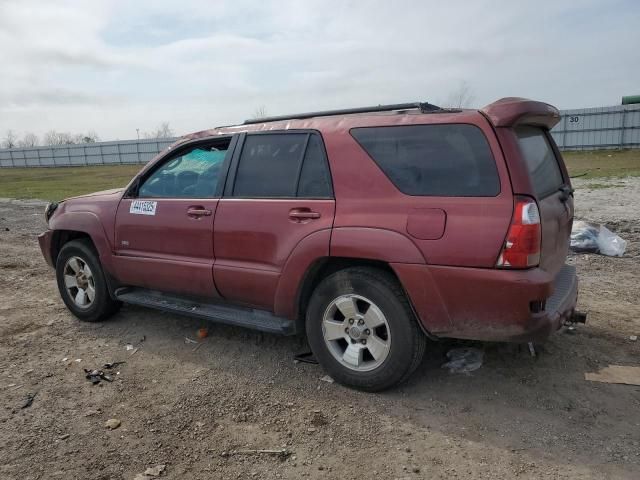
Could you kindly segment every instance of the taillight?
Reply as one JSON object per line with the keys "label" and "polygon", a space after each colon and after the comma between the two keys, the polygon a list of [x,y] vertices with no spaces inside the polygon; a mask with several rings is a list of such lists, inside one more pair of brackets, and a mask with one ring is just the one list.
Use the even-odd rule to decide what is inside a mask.
{"label": "taillight", "polygon": [[525,268],[537,266],[540,260],[541,236],[540,216],[537,204],[532,198],[516,196],[514,212],[512,220],[503,248],[497,261],[496,266],[502,268]]}

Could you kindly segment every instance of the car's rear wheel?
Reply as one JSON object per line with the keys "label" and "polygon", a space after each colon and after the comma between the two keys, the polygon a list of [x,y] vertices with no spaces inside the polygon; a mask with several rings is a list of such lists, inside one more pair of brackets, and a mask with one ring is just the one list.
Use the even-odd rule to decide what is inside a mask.
{"label": "car's rear wheel", "polygon": [[66,243],[61,250],[56,261],[56,275],[59,292],[67,308],[79,319],[92,322],[103,320],[114,314],[119,308],[121,303],[112,299],[109,294],[106,281],[98,257],[89,241],[80,239]]}
{"label": "car's rear wheel", "polygon": [[306,327],[309,344],[319,362],[332,378],[341,383],[356,388],[369,391],[379,391],[397,384],[408,378],[421,362],[426,346],[426,337],[418,326],[408,300],[397,281],[391,274],[382,270],[365,267],[355,267],[339,271],[325,278],[314,291],[307,310]]}

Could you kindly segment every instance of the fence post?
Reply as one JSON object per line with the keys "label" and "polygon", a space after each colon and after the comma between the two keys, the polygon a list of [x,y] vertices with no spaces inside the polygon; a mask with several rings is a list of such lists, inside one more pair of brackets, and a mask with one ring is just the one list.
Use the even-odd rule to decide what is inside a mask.
{"label": "fence post", "polygon": [[567,147],[566,143],[567,129],[567,115],[566,113],[562,115],[563,131],[562,143],[562,147],[566,149]]}
{"label": "fence post", "polygon": [[12,167],[15,167],[15,162],[13,156],[13,150],[9,150],[9,153]]}
{"label": "fence post", "polygon": [[41,162],[40,153],[40,149],[38,148],[36,148],[37,156],[38,166],[42,166]]}
{"label": "fence post", "polygon": [[121,164],[122,164],[122,160],[120,147],[120,143],[118,143],[116,144],[118,159],[118,163]]}
{"label": "fence post", "polygon": [[627,109],[623,106],[621,107],[623,108],[622,115],[621,126],[620,135],[619,146],[621,150],[624,146],[624,138],[625,134],[626,118]]}

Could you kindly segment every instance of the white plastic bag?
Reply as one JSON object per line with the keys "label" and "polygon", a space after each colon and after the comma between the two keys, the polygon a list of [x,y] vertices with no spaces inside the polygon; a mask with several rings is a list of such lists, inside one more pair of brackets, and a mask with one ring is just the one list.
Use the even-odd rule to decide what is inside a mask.
{"label": "white plastic bag", "polygon": [[601,254],[609,256],[622,256],[625,251],[627,242],[623,239],[609,230],[603,225],[601,225],[597,239],[597,243]]}
{"label": "white plastic bag", "polygon": [[602,225],[581,221],[575,221],[573,224],[570,241],[570,246],[571,250],[577,253],[598,253],[609,256],[622,256],[625,251],[627,242],[623,239]]}

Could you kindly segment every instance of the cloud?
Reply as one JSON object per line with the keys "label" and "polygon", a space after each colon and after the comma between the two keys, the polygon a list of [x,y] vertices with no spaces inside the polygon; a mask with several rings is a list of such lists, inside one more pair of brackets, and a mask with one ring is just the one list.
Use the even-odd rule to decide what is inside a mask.
{"label": "cloud", "polygon": [[176,131],[182,133],[242,120],[263,104],[269,114],[404,101],[444,99],[462,81],[467,81],[480,105],[511,94],[542,99],[563,108],[615,104],[623,94],[634,93],[634,79],[640,78],[640,62],[636,62],[640,33],[635,21],[640,13],[640,4],[632,1],[536,2],[481,1],[469,3],[409,0],[356,2],[323,0],[266,2],[243,0],[219,2],[185,0],[167,5],[156,1],[2,1],[0,9],[0,130],[34,131],[95,129],[104,138],[130,138],[138,127],[143,131],[168,120]]}

